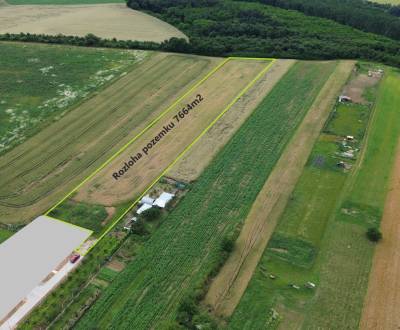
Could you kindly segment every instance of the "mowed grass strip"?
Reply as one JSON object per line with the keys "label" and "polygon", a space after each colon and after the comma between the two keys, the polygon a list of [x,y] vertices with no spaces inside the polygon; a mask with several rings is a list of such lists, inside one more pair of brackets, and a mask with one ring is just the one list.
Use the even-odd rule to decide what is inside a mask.
{"label": "mowed grass strip", "polygon": [[222,60],[197,57],[163,54],[157,53],[147,59],[115,83],[94,97],[80,105],[61,119],[48,127],[0,159],[1,180],[0,193],[0,221],[26,221],[38,213],[43,212],[63,196],[142,130],[159,115],[196,81],[200,79]]}
{"label": "mowed grass strip", "polygon": [[141,250],[134,261],[129,264],[115,279],[96,303],[84,316],[78,324],[76,329],[87,329],[95,325],[100,328],[130,328],[138,329],[159,328],[175,318],[178,305],[184,296],[202,284],[210,271],[218,261],[222,238],[233,231],[245,218],[252,204],[287,143],[335,66],[335,63],[323,63],[301,62],[294,66],[275,87],[201,175],[190,191]]}

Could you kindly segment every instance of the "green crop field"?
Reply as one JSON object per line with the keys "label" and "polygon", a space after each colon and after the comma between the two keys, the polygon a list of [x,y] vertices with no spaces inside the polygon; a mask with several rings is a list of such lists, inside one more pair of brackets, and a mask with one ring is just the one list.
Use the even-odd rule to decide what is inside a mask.
{"label": "green crop field", "polygon": [[[305,329],[329,328],[340,329],[357,329],[366,292],[374,245],[366,239],[365,234],[367,226],[379,224],[387,189],[388,180],[398,139],[400,135],[399,110],[396,105],[400,75],[388,68],[386,76],[380,85],[374,114],[368,125],[369,107],[354,105],[339,105],[326,126],[325,131],[317,142],[301,177],[283,214],[252,279],[229,323],[230,329],[257,329],[267,325],[272,329],[279,327],[289,329],[301,327]],[[345,159],[345,162],[353,165],[353,171],[346,171],[337,167],[337,162],[341,160],[336,153],[341,151],[342,146],[336,134],[343,135],[353,135],[358,139],[357,146],[362,147],[361,140],[368,126],[369,128],[365,144],[365,156],[358,161]],[[309,289],[304,285],[310,281],[317,285],[316,289]],[[269,275],[274,275],[276,279],[271,279]]]}
{"label": "green crop field", "polygon": [[203,173],[192,189],[164,221],[136,257],[114,280],[95,304],[77,325],[77,329],[88,329],[94,324],[101,328],[126,327],[138,329],[159,328],[175,319],[178,306],[183,297],[201,285],[219,258],[222,237],[232,233],[245,217],[257,195],[292,134],[335,67],[336,62],[324,63],[301,62],[295,65],[275,87]]}
{"label": "green crop field", "polygon": [[85,48],[36,45],[1,43],[0,48],[0,88],[2,92],[0,96],[0,154],[11,149],[26,139],[62,116],[76,104],[98,88],[104,86],[124,72],[137,60],[134,52],[117,51]]}
{"label": "green crop field", "polygon": [[[119,78],[116,82],[92,96],[88,101],[80,102],[60,119],[46,125],[41,131],[0,158],[0,221],[9,223],[27,221],[47,210],[140,131],[170,105],[193,84],[216,66],[220,59],[154,53],[150,54],[142,51],[108,51],[63,47],[11,45],[5,47],[11,47],[7,59],[11,61],[25,82],[25,90],[10,83],[2,85],[13,97],[13,104],[25,102],[33,104],[36,93],[43,96],[43,103],[37,103],[39,112],[47,113],[47,108],[59,111],[58,116],[65,110],[59,108],[69,104],[71,98],[88,95],[91,88],[98,88],[97,79],[86,81],[86,85],[79,83],[81,78],[71,62],[79,62],[86,52],[95,54],[101,58],[114,53],[119,60],[114,63],[115,67],[108,70],[107,66],[101,67],[101,63],[93,71],[103,81]],[[41,54],[41,48],[43,53],[40,65],[33,63],[33,72],[24,78],[22,58],[36,62]],[[44,90],[52,90],[53,70],[56,79],[66,71],[70,71],[69,80],[55,86],[51,96]],[[21,47],[20,59],[14,63],[12,52],[13,47]],[[59,53],[70,54],[56,60],[44,63],[47,58],[57,57]],[[27,54],[23,53],[23,46],[30,50]],[[5,105],[10,104],[11,100],[5,99]],[[9,125],[14,125],[14,120],[9,119]],[[83,61],[82,65],[92,66]],[[13,79],[18,82],[18,74]],[[42,71],[48,73],[44,78]],[[90,89],[85,92],[85,85]],[[31,94],[25,92],[32,89]],[[77,85],[71,84],[76,80]],[[16,121],[20,117],[13,117]]]}

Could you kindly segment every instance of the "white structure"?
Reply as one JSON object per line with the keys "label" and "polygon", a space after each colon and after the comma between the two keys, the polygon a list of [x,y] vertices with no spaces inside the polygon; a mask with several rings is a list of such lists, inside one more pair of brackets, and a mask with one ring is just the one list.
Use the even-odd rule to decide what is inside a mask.
{"label": "white structure", "polygon": [[155,200],[148,195],[145,196],[141,199],[140,204],[144,204],[153,205],[153,204]]}
{"label": "white structure", "polygon": [[154,202],[153,205],[161,208],[165,208],[165,207],[169,201],[171,201],[175,196],[174,194],[170,194],[170,193],[163,192]]}
{"label": "white structure", "polygon": [[[7,329],[16,324],[19,319],[15,314],[26,314],[41,299],[32,299],[33,292],[41,286],[40,292],[45,292],[45,286],[50,290],[53,286],[49,283],[55,281],[56,276],[63,269],[69,264],[68,257],[76,249],[91,235],[92,231],[45,216],[40,216],[0,245],[0,263],[1,267],[0,296],[0,329]],[[11,318],[15,320],[10,325]]]}
{"label": "white structure", "polygon": [[137,211],[136,213],[140,215],[140,214],[149,209],[152,208],[152,205],[147,204],[143,204]]}

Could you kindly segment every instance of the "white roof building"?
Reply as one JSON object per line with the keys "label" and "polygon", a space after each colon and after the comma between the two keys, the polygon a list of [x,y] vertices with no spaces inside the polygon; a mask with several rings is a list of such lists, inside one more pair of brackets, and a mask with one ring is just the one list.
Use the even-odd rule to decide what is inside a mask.
{"label": "white roof building", "polygon": [[146,204],[146,203],[144,204],[138,209],[136,213],[140,215],[140,214],[149,209],[152,208],[152,205]]}
{"label": "white roof building", "polygon": [[161,208],[165,208],[165,207],[169,201],[171,201],[175,196],[174,194],[170,194],[170,193],[163,192],[154,202],[153,205]]}
{"label": "white roof building", "polygon": [[[45,216],[40,216],[1,244],[0,245],[0,263],[1,267],[0,296],[0,329],[6,329],[13,328],[19,321],[40,299],[33,299],[33,291],[41,292],[42,298],[51,288],[48,284],[54,279],[54,271],[58,269],[70,255],[77,248],[91,235],[92,231]],[[53,279],[46,280],[51,273]],[[17,313],[19,317],[14,317]]]}
{"label": "white roof building", "polygon": [[140,204],[146,204],[153,205],[153,204],[155,200],[155,199],[152,198],[148,195],[145,196],[141,199]]}

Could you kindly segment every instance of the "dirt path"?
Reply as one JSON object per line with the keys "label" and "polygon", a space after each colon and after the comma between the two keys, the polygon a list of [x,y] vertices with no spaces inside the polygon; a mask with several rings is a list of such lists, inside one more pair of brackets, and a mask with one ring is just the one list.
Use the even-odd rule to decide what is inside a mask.
{"label": "dirt path", "polygon": [[369,280],[369,284],[366,299],[364,305],[360,328],[363,329],[378,329],[393,330],[400,329],[400,257],[400,180],[400,140],[396,158],[392,174],[391,184],[386,201],[384,212],[381,223],[381,228],[383,235],[383,239],[377,246],[374,257],[372,269]]}
{"label": "dirt path", "polygon": [[316,140],[331,110],[337,95],[349,76],[355,64],[353,61],[341,61],[319,94],[317,98],[275,167],[253,205],[238,239],[234,251],[220,272],[211,285],[205,301],[217,315],[228,316],[232,314],[246,288],[272,234],[277,222],[300,175]]}
{"label": "dirt path", "polygon": [[226,113],[206,135],[202,137],[201,141],[190,150],[171,170],[168,175],[178,180],[189,181],[195,180],[218,152],[229,140],[232,136],[269,92],[295,62],[294,60],[277,60],[266,74],[232,107],[228,113]]}
{"label": "dirt path", "polygon": [[[172,37],[186,38],[185,35],[174,27],[154,17],[141,12],[132,10],[124,4],[96,4],[94,5],[29,5],[7,6],[2,7],[0,11],[0,33],[15,33],[26,32],[38,34],[44,34],[55,35],[59,34],[81,36],[91,33],[103,38],[114,38],[125,40],[132,40],[161,42]],[[4,0],[0,0],[0,5],[5,4]]]}

